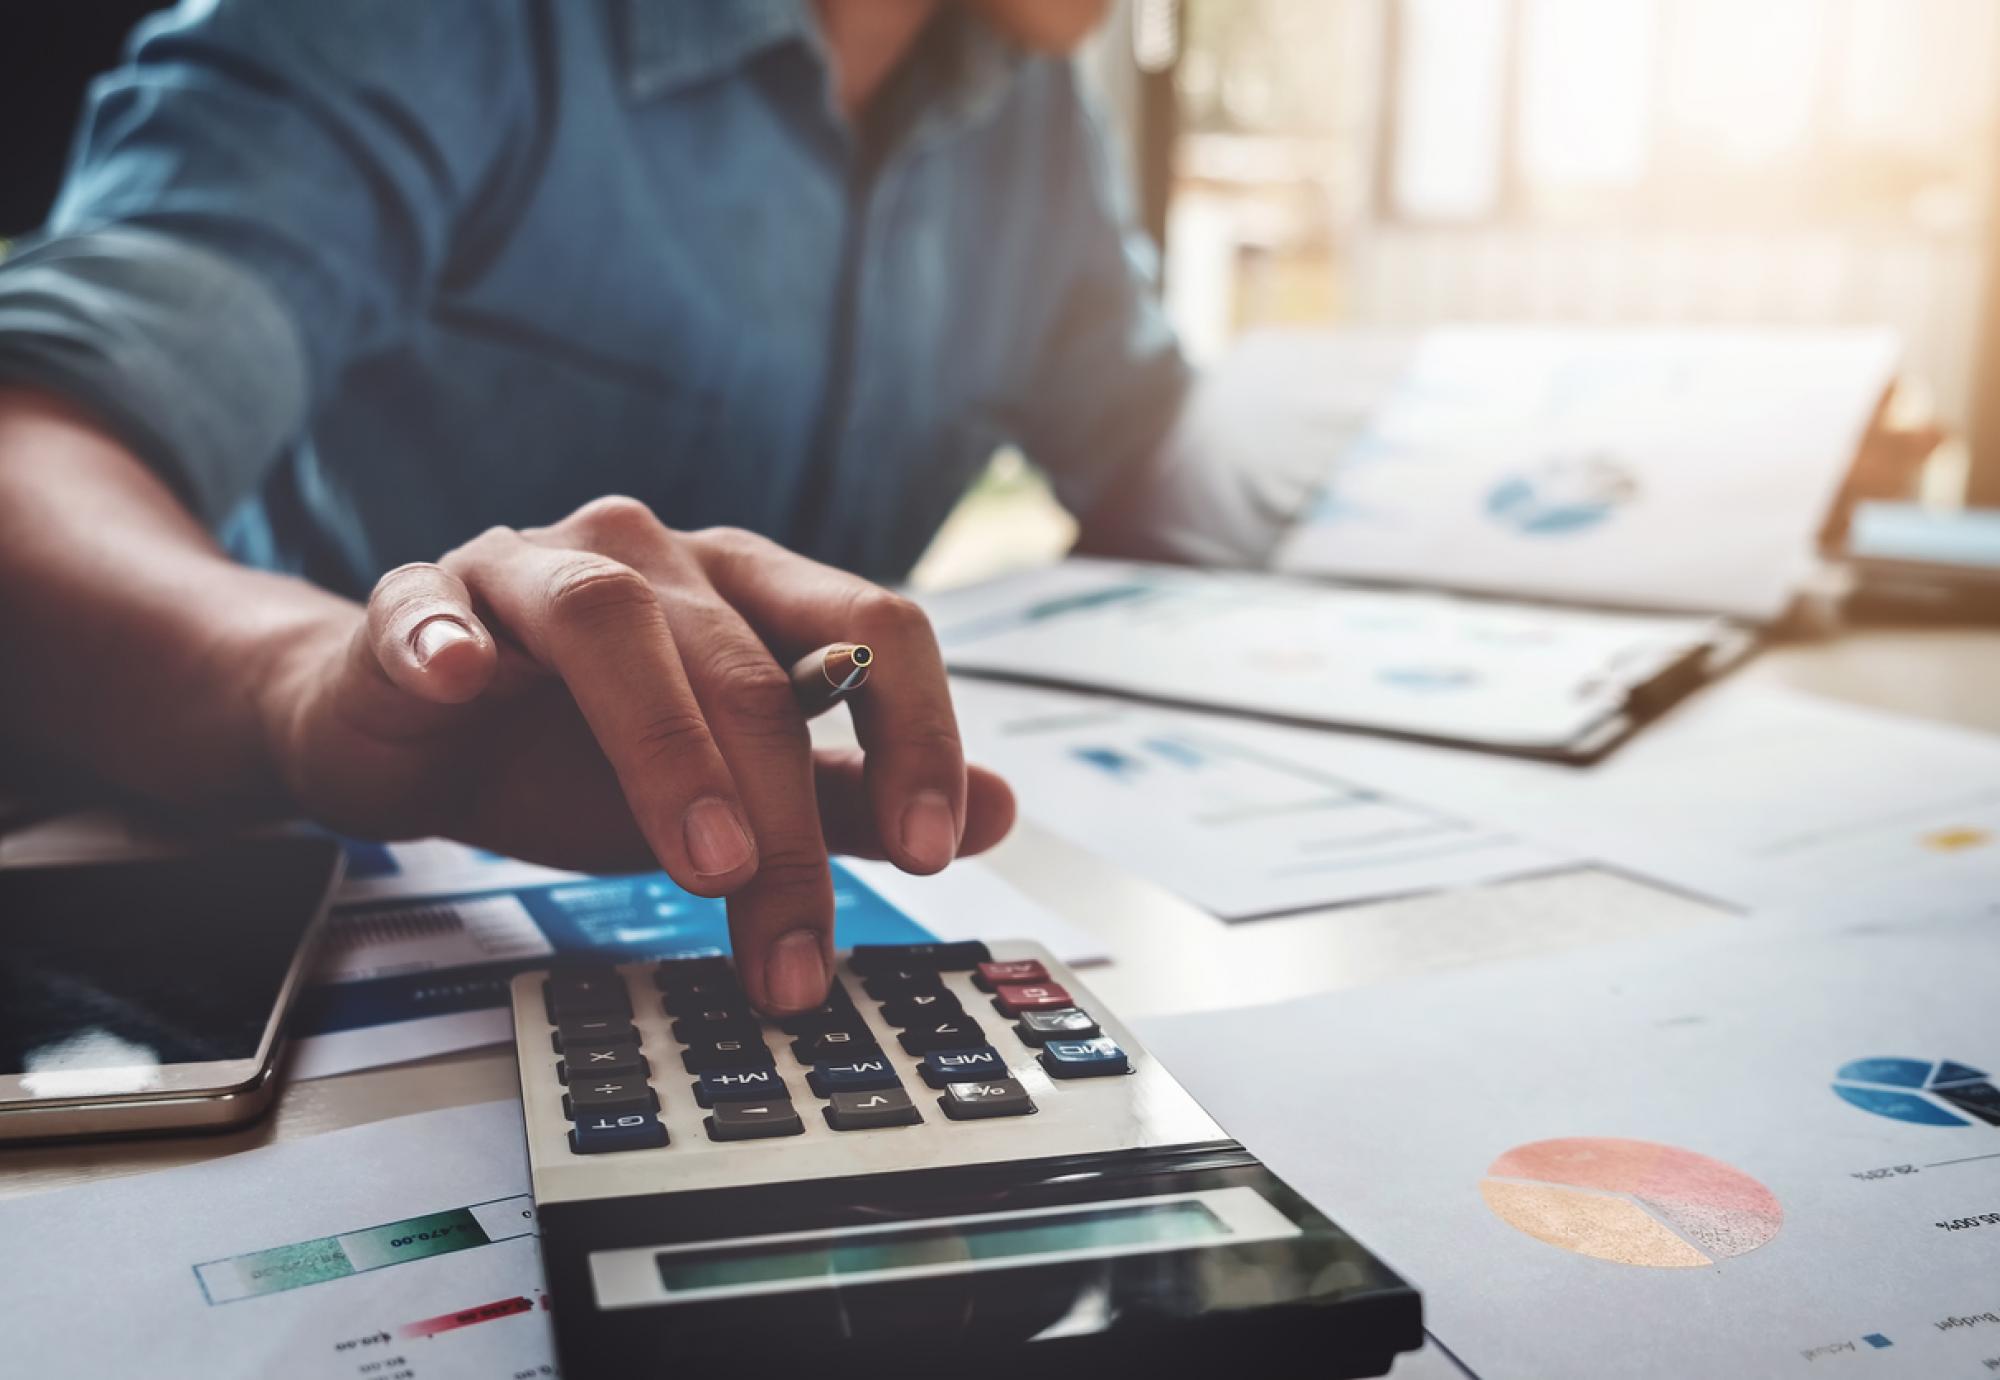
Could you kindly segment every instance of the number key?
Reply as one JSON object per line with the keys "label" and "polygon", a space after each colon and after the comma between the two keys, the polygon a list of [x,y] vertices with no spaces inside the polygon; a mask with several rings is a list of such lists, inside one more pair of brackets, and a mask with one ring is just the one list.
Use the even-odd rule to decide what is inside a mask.
{"label": "number key", "polygon": [[543,985],[548,1014],[555,1023],[567,1017],[591,1015],[612,1015],[629,1017],[631,1009],[623,978],[611,969],[586,969],[554,973]]}
{"label": "number key", "polygon": [[671,1029],[674,1040],[686,1046],[714,1039],[729,1038],[748,1039],[761,1037],[761,1029],[745,1007],[717,1007],[693,1011],[673,1022]]}
{"label": "number key", "polygon": [[774,1061],[761,1036],[754,1039],[732,1038],[712,1040],[689,1046],[682,1054],[683,1063],[688,1072],[695,1074],[750,1068],[771,1067]]}
{"label": "number key", "polygon": [[975,1022],[961,1013],[911,1027],[901,1035],[900,1041],[905,1051],[913,1055],[922,1055],[934,1050],[964,1048],[986,1044],[984,1033]]}
{"label": "number key", "polygon": [[802,1037],[794,1042],[793,1050],[800,1063],[808,1065],[845,1062],[878,1054],[880,1050],[870,1034],[848,1030],[836,1030],[817,1035]]}
{"label": "number key", "polygon": [[747,1004],[747,999],[741,988],[732,977],[725,975],[664,987],[661,1000],[663,1009],[671,1017],[678,1017],[702,1010],[718,1007],[741,1007]]}
{"label": "number key", "polygon": [[885,968],[870,974],[862,983],[867,995],[878,1002],[884,1002],[922,993],[942,994],[947,990],[937,972],[922,968]]}
{"label": "number key", "polygon": [[915,1026],[925,1022],[959,1016],[964,1011],[958,999],[945,991],[916,993],[886,1001],[881,1008],[882,1016],[887,1022],[900,1028]]}

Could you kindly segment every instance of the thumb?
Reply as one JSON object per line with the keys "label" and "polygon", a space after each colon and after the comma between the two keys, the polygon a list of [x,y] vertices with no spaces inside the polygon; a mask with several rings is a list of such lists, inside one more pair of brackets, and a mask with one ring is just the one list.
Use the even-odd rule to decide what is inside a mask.
{"label": "thumb", "polygon": [[493,638],[473,612],[468,591],[459,578],[434,564],[409,564],[386,573],[369,598],[365,626],[356,634],[349,671],[386,679],[390,685],[420,700],[439,705],[458,705],[476,698],[493,682],[498,660]]}

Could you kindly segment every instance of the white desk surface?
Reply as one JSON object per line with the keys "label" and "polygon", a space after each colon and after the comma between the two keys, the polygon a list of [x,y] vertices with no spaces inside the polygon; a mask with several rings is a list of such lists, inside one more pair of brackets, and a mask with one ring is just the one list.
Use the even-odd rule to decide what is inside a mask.
{"label": "white desk surface", "polygon": [[[1689,925],[1736,922],[1729,913],[1641,882],[1597,869],[1226,926],[1142,879],[1121,874],[1043,831],[1024,824],[993,856],[994,865],[1019,887],[1104,939],[1116,961],[1089,971],[1093,988],[1124,1015],[1275,1000],[1510,956],[1560,950]],[[291,1085],[272,1116],[250,1129],[224,1136],[0,1150],[0,1198],[189,1162],[278,1141],[425,1110],[511,1096],[517,1089],[510,1052],[490,1049]],[[1911,630],[1864,631],[1767,651],[1737,675],[2000,733],[2000,630]]]}

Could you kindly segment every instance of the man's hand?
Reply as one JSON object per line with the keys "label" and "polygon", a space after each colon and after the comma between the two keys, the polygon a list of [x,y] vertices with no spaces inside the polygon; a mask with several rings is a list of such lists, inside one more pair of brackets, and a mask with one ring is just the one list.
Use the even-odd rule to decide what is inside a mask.
{"label": "man's hand", "polygon": [[[692,893],[728,897],[732,941],[749,995],[769,1013],[816,1006],[826,993],[833,907],[828,850],[887,858],[908,872],[929,873],[998,841],[1013,822],[1013,800],[999,777],[964,764],[941,657],[925,616],[906,599],[739,530],[671,531],[634,499],[606,498],[547,528],[489,531],[432,564],[402,566],[381,578],[362,618],[332,619],[283,658],[263,695],[276,761],[297,804],[335,827],[370,836],[450,835],[520,857],[595,870],[658,864]],[[839,639],[869,643],[882,669],[850,703],[863,752],[813,752],[785,670],[798,654]]]}

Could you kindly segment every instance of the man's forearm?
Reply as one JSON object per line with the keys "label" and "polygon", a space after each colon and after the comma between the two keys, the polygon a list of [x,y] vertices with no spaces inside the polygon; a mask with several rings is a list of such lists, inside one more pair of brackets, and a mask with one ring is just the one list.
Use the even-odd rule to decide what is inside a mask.
{"label": "man's forearm", "polygon": [[354,606],[298,580],[247,569],[229,560],[154,473],[76,412],[40,394],[0,390],[0,655],[0,743],[91,771],[104,779],[162,800],[227,809],[281,809],[284,796],[270,750],[272,683],[285,674],[286,648],[337,635],[354,620]]}

